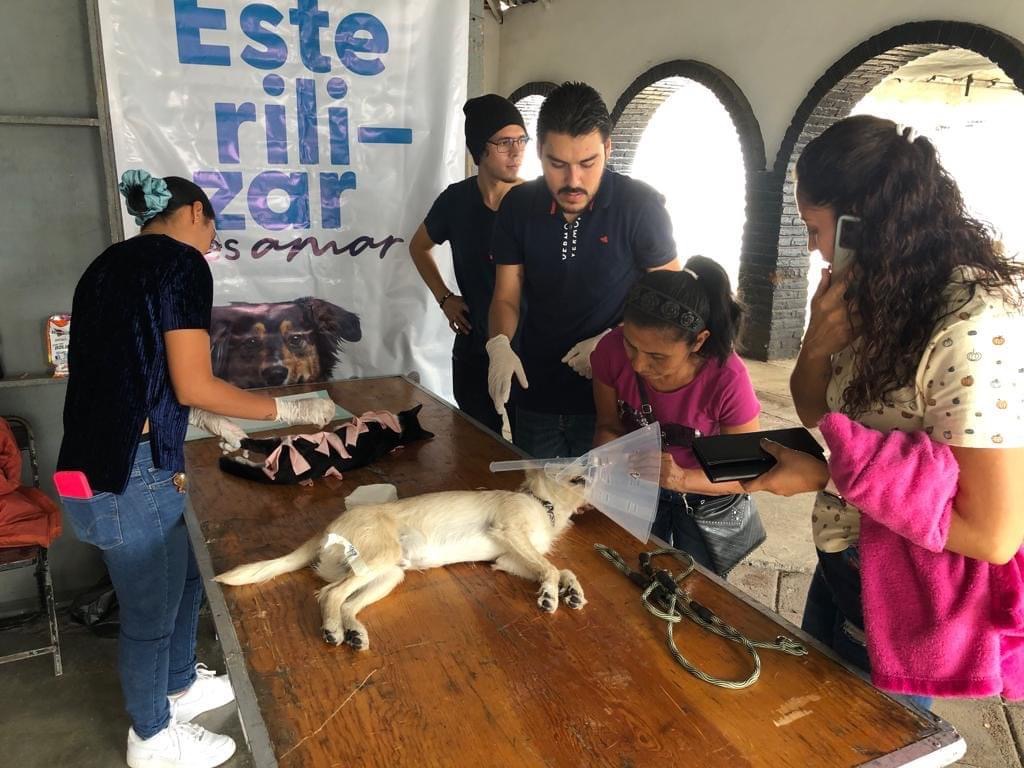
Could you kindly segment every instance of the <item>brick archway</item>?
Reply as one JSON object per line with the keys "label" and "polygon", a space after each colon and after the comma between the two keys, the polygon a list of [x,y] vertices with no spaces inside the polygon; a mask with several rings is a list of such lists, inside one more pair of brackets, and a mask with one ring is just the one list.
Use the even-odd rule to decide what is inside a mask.
{"label": "brick archway", "polygon": [[618,99],[612,111],[613,141],[611,164],[614,169],[629,174],[640,138],[654,113],[680,87],[675,78],[684,78],[701,84],[711,90],[730,115],[738,133],[746,167],[748,172],[763,170],[766,163],[764,144],[759,124],[748,101],[736,83],[723,72],[702,62],[687,60],[675,60],[655,66],[636,78]]}
{"label": "brick archway", "polygon": [[739,87],[728,75],[709,65],[694,60],[675,60],[655,66],[637,77],[618,99],[612,113],[613,125],[611,167],[624,173],[630,174],[641,137],[656,110],[688,80],[699,83],[709,89],[729,114],[738,135],[745,173],[745,221],[741,243],[739,275],[737,290],[743,300],[748,303],[758,288],[747,273],[748,251],[757,244],[758,233],[752,215],[759,202],[751,193],[760,188],[756,180],[765,173],[766,159],[764,143],[760,127],[749,102]]}
{"label": "brick archway", "polygon": [[[538,81],[525,84],[511,93],[508,100],[518,107],[528,126],[535,125],[543,99],[557,87],[555,83],[544,81]],[[529,103],[523,103],[525,99]]]}
{"label": "brick archway", "polygon": [[557,87],[557,84],[547,81],[535,81],[522,85],[511,93],[508,98],[511,102],[515,103],[529,96],[540,96],[545,97]]}
{"label": "brick archway", "polygon": [[750,190],[761,202],[756,213],[756,228],[761,234],[746,267],[753,284],[745,294],[750,314],[741,346],[745,354],[762,360],[796,356],[804,326],[809,258],[806,248],[806,235],[797,212],[791,171],[802,148],[836,121],[848,116],[855,105],[887,76],[918,58],[944,49],[964,48],[985,56],[999,66],[1019,88],[1024,88],[1024,44],[992,28],[963,22],[925,21],[903,24],[869,38],[839,59],[817,80],[796,111],[777,154],[772,170],[759,176],[757,190]]}

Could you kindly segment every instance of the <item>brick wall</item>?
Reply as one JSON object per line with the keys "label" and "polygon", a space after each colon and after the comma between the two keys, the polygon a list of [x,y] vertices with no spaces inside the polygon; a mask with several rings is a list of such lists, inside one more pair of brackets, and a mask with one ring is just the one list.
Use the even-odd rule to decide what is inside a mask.
{"label": "brick wall", "polygon": [[805,232],[795,204],[793,174],[796,159],[807,143],[835,122],[848,115],[857,102],[885,78],[905,64],[933,52],[954,47],[967,48],[990,58],[1020,87],[1024,86],[1024,45],[988,28],[959,22],[928,21],[900,25],[867,40],[838,60],[819,78],[797,110],[783,140],[772,170],[765,173],[748,204],[748,229],[756,232],[756,244],[743,254],[751,261],[741,266],[740,284],[750,309],[747,330],[741,340],[742,352],[757,359],[791,358],[798,353],[805,320],[809,263]]}

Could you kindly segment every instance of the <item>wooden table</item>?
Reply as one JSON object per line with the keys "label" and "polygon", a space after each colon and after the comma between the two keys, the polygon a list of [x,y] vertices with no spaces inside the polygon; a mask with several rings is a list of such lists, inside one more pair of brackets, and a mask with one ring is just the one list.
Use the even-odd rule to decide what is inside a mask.
{"label": "wooden table", "polygon": [[[242,720],[256,765],[313,768],[332,766],[659,766],[700,764],[702,768],[945,765],[963,755],[963,742],[947,723],[924,718],[873,688],[817,647],[803,658],[763,650],[761,680],[744,691],[723,690],[698,681],[675,664],[665,645],[665,626],[642,609],[637,588],[592,549],[595,542],[614,547],[633,565],[644,546],[597,512],[582,514],[551,556],[556,565],[574,568],[590,601],[582,611],[538,612],[533,584],[477,563],[410,573],[394,594],[360,614],[369,631],[372,649],[361,653],[323,643],[314,591],[322,584],[309,569],[259,585],[223,589],[209,577],[237,564],[284,554],[321,528],[343,510],[343,497],[363,483],[393,482],[402,497],[444,489],[513,488],[521,479],[518,473],[490,474],[489,461],[516,457],[514,450],[417,385],[398,377],[328,384],[331,397],[354,414],[373,409],[401,410],[422,402],[421,421],[437,438],[405,448],[369,467],[307,487],[267,486],[229,476],[217,469],[218,448],[212,439],[186,445],[191,484],[189,526],[236,692]],[[686,580],[694,597],[753,639],[800,633],[713,576],[697,572]],[[749,662],[742,648],[685,622],[677,626],[676,641],[686,656],[713,675],[744,676]],[[313,389],[294,387],[274,394]]]}

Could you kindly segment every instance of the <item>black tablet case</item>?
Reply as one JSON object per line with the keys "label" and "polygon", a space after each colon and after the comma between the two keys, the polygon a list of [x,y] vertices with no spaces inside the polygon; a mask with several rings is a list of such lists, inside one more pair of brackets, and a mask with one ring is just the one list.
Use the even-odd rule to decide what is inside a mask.
{"label": "black tablet case", "polygon": [[806,428],[800,427],[739,434],[719,435],[695,438],[692,447],[697,458],[711,482],[723,482],[752,479],[768,471],[777,461],[759,447],[760,439],[766,438],[790,448],[805,452],[825,462],[823,449]]}

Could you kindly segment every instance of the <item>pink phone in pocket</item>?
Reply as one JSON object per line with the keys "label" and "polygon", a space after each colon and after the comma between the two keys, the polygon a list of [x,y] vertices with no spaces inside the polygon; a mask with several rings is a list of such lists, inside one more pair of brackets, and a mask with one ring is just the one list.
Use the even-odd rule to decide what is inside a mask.
{"label": "pink phone in pocket", "polygon": [[61,497],[73,499],[90,499],[94,495],[84,473],[77,470],[57,471],[53,476],[53,481],[57,491]]}

